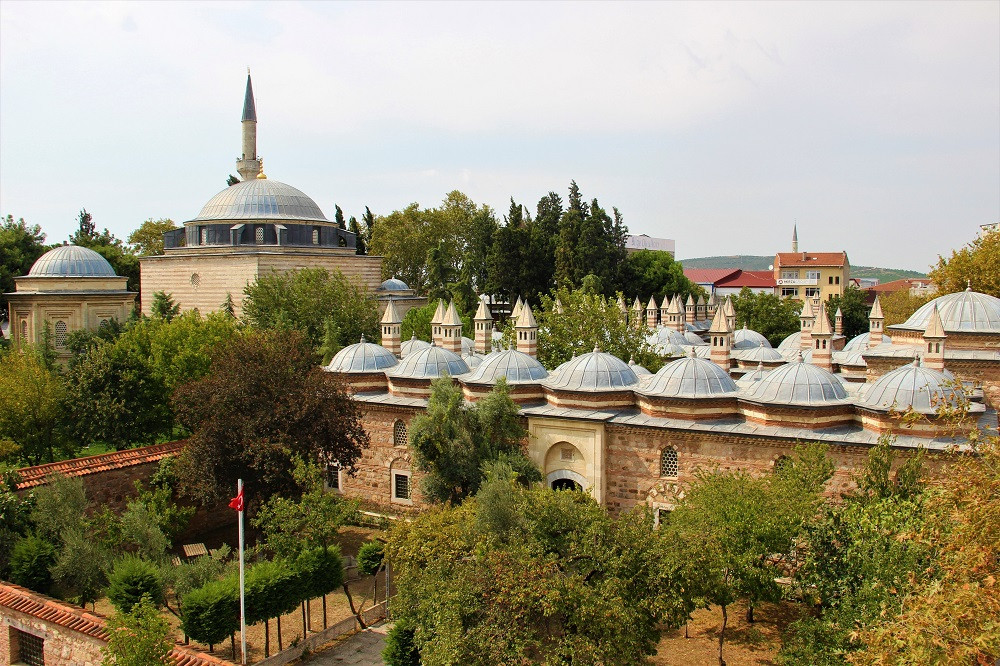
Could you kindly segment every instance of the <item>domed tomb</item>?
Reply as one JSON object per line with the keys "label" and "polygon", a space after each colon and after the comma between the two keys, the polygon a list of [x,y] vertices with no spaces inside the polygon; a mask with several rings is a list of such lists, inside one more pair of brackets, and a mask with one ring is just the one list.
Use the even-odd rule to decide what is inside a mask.
{"label": "domed tomb", "polygon": [[394,355],[382,346],[368,342],[362,336],[361,341],[343,348],[334,356],[326,367],[326,371],[346,373],[365,373],[378,372],[397,365],[398,361]]}
{"label": "domed tomb", "polygon": [[817,366],[804,362],[800,358],[795,361],[775,368],[759,381],[746,388],[741,397],[750,401],[779,405],[818,406],[845,403],[849,400],[842,382],[831,373]]}
{"label": "domed tomb", "polygon": [[965,396],[960,385],[941,372],[919,365],[918,360],[891,371],[880,377],[866,388],[859,406],[879,411],[903,411],[910,410],[923,414],[936,414],[940,407],[955,407],[965,402]]}
{"label": "domed tomb", "polygon": [[639,379],[630,367],[623,361],[612,355],[595,348],[592,352],[575,357],[558,369],[558,373],[544,385],[555,390],[597,392],[628,389],[638,384]]}
{"label": "domed tomb", "polygon": [[31,277],[118,277],[110,263],[100,254],[89,248],[73,245],[63,245],[48,251],[38,258],[31,267],[27,275]]}

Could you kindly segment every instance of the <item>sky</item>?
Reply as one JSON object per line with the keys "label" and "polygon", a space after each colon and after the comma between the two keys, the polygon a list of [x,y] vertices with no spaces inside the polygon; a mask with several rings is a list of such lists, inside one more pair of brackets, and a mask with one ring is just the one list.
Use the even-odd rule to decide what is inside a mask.
{"label": "sky", "polygon": [[551,190],[563,196],[574,179],[585,197],[620,210],[631,232],[676,240],[677,258],[789,251],[792,226],[797,223],[800,251],[847,251],[852,264],[924,270],[939,256],[972,240],[981,224],[1000,222],[1000,2],[655,3],[547,2],[64,3],[0,2],[0,213],[41,225],[50,243],[65,240],[75,229],[80,208],[122,239],[147,218],[191,219],[236,170],[247,66],[252,70],[258,121],[258,148],[268,177],[295,186],[313,198],[331,220],[337,203],[347,215],[385,214],[414,202],[430,208],[454,188],[505,215],[511,198],[531,208]]}

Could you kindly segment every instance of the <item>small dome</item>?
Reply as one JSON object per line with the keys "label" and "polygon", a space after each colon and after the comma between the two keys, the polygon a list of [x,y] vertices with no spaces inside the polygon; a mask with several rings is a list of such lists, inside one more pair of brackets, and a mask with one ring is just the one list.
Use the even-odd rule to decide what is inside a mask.
{"label": "small dome", "polygon": [[395,366],[398,362],[395,356],[382,346],[368,342],[362,337],[361,342],[350,345],[339,351],[331,360],[326,369],[332,372],[356,373],[375,372]]}
{"label": "small dome", "polygon": [[867,364],[863,357],[863,349],[858,349],[846,350],[832,353],[832,361],[837,364],[842,366],[861,367],[867,367]]}
{"label": "small dome", "polygon": [[109,262],[102,255],[91,249],[74,245],[64,245],[50,250],[36,260],[29,271],[28,276],[33,277],[116,277],[116,273]]}
{"label": "small dome", "polygon": [[[868,348],[870,337],[870,332],[865,332],[851,339],[845,346],[843,351],[864,350]],[[883,333],[882,342],[880,346],[887,346],[891,344],[891,338]]]}
{"label": "small dome", "polygon": [[841,380],[829,372],[817,366],[800,361],[795,361],[775,368],[759,381],[744,389],[743,398],[752,401],[766,403],[794,405],[817,405],[842,403],[848,401],[848,395]]}
{"label": "small dome", "polygon": [[545,385],[554,389],[576,391],[607,391],[625,389],[635,386],[639,383],[638,377],[626,363],[612,355],[596,349],[592,352],[575,357],[558,369]]}
{"label": "small dome", "polygon": [[281,220],[328,221],[319,207],[311,198],[292,186],[269,179],[254,179],[241,182],[229,187],[212,197],[192,221],[237,220]]}
{"label": "small dome", "polygon": [[463,380],[472,383],[494,384],[501,377],[506,377],[508,384],[515,384],[536,382],[546,378],[548,374],[544,367],[534,358],[522,352],[512,349],[495,351],[485,357],[477,368]]}
{"label": "small dome", "polygon": [[777,348],[780,350],[799,348],[801,341],[801,331],[798,331],[784,338]]}
{"label": "small dome", "polygon": [[683,346],[667,342],[661,342],[652,346],[655,352],[663,356],[669,356],[676,357],[685,356],[691,345]]}
{"label": "small dome", "polygon": [[701,346],[693,346],[689,349],[692,349],[695,356],[699,358],[710,359],[711,357],[711,347],[708,345]]}
{"label": "small dome", "polygon": [[964,395],[960,387],[941,372],[918,365],[914,362],[885,374],[865,389],[859,406],[880,411],[904,411],[910,408],[921,414],[935,414],[939,406],[946,404],[954,407],[964,400]]}
{"label": "small dome", "polygon": [[784,358],[781,352],[770,347],[766,341],[753,348],[745,348],[738,356],[739,360],[749,363],[770,362],[782,362]]}
{"label": "small dome", "polygon": [[462,353],[463,357],[475,353],[475,342],[474,340],[464,336],[463,335],[461,339],[461,343]]}
{"label": "small dome", "polygon": [[455,376],[464,374],[469,372],[469,367],[457,354],[434,345],[429,345],[406,356],[400,363],[386,371],[387,376],[402,378],[429,379],[446,375]]}
{"label": "small dome", "polygon": [[377,292],[392,291],[408,291],[410,288],[404,282],[393,277],[383,281],[376,289]]}
{"label": "small dome", "polygon": [[485,360],[486,356],[476,353],[472,353],[470,354],[463,354],[461,357],[471,371],[479,367],[483,362]]}
{"label": "small dome", "polygon": [[695,333],[690,331],[686,331],[683,335],[686,340],[687,340],[687,344],[697,346],[708,345],[708,343]]}
{"label": "small dome", "polygon": [[745,374],[738,380],[735,381],[737,385],[744,388],[748,387],[764,378],[771,370],[760,365],[758,367],[752,371]]}
{"label": "small dome", "polygon": [[933,308],[937,307],[945,332],[977,332],[1000,333],[1000,298],[966,289],[965,291],[948,294],[935,298],[918,309],[898,328],[925,330]]}
{"label": "small dome", "polygon": [[634,359],[630,359],[628,363],[629,367],[632,369],[636,376],[642,378],[647,376],[651,376],[654,374],[643,366],[639,365],[635,363]]}
{"label": "small dome", "polygon": [[647,341],[651,346],[671,344],[678,346],[687,346],[692,344],[683,333],[666,328],[661,327],[647,337]]}
{"label": "small dome", "polygon": [[409,340],[402,342],[400,348],[400,357],[401,359],[406,357],[412,353],[431,346],[430,342],[418,339],[414,336]]}
{"label": "small dome", "polygon": [[735,350],[748,349],[752,349],[763,345],[769,348],[772,346],[763,335],[744,326],[745,327],[734,332],[732,348]]}
{"label": "small dome", "polygon": [[716,364],[706,359],[690,356],[668,363],[646,382],[641,393],[663,397],[691,398],[706,397],[723,397],[733,395],[738,391],[738,387],[728,374]]}

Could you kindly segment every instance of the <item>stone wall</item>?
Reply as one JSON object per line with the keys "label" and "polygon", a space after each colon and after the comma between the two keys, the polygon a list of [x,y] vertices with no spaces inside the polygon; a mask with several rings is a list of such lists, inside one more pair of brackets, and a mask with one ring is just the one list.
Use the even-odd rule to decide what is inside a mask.
{"label": "stone wall", "polygon": [[33,616],[0,606],[0,664],[15,664],[20,662],[19,631],[43,638],[44,663],[48,666],[99,666],[102,660],[101,649],[106,643],[102,640],[72,630]]}
{"label": "stone wall", "polygon": [[[362,423],[371,440],[371,446],[364,450],[355,467],[353,475],[345,472],[341,474],[341,490],[347,496],[362,499],[365,503],[393,512],[411,512],[423,504],[419,488],[422,475],[413,470],[411,453],[408,446],[394,446],[394,433],[396,421],[401,421],[408,430],[413,417],[422,410],[413,408],[379,405],[363,405],[364,413]],[[394,471],[410,472],[411,502],[402,502],[392,499],[391,476]]]}

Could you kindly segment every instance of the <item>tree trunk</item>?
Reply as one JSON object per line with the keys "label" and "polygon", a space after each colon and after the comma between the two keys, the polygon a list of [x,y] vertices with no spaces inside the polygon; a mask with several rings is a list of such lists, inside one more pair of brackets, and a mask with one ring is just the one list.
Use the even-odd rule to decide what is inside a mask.
{"label": "tree trunk", "polygon": [[235,646],[235,634],[231,633],[230,637],[231,641],[231,648],[232,658],[235,663],[237,656]]}
{"label": "tree trunk", "polygon": [[748,604],[746,619],[748,623],[754,623],[754,606],[751,600]]}
{"label": "tree trunk", "polygon": [[687,639],[689,638],[688,629],[689,623],[687,622],[685,622],[685,628],[684,626],[685,632],[685,638]]}
{"label": "tree trunk", "polygon": [[282,638],[281,627],[281,617],[280,614],[277,618],[277,637],[279,648],[279,652],[283,650]]}
{"label": "tree trunk", "polygon": [[265,658],[270,657],[269,650],[269,619],[265,619]]}
{"label": "tree trunk", "polygon": [[721,605],[723,621],[719,636],[719,643],[718,654],[719,666],[726,666],[726,663],[723,658],[723,650],[724,634],[727,624],[728,617],[727,612],[727,605]]}
{"label": "tree trunk", "polygon": [[306,603],[304,600],[301,606],[302,617],[303,623],[303,640],[305,640],[308,630],[306,608]]}
{"label": "tree trunk", "polygon": [[326,594],[322,595],[323,611],[323,624],[325,630],[328,627],[327,620],[327,611]]}
{"label": "tree trunk", "polygon": [[367,627],[362,618],[359,610],[356,610],[354,605],[353,600],[348,584],[344,581],[343,588],[348,599],[350,608],[353,614],[354,614],[361,629],[366,629]]}

